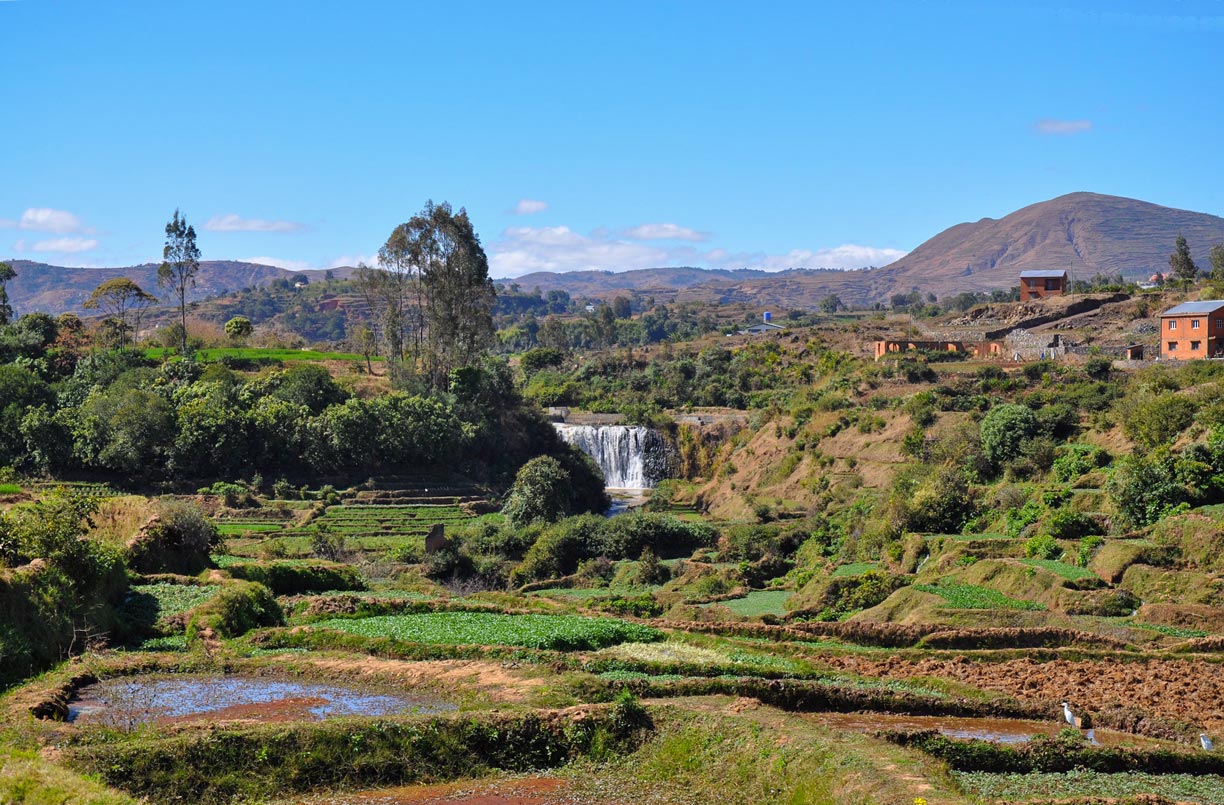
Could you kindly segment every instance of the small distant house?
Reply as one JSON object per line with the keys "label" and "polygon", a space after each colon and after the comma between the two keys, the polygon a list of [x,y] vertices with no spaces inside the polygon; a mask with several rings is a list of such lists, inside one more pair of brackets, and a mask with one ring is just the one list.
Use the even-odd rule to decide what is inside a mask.
{"label": "small distant house", "polygon": [[874,342],[874,357],[876,361],[891,353],[900,353],[914,351],[945,352],[957,352],[968,353],[976,358],[1003,356],[1003,341],[988,341],[972,342],[945,340],[922,340],[904,339],[902,340],[883,340]]}
{"label": "small distant house", "polygon": [[771,312],[765,311],[763,315],[762,321],[738,332],[741,334],[757,335],[783,331],[785,328],[772,322]]}
{"label": "small distant house", "polygon": [[1028,270],[1020,272],[1020,301],[1025,301],[1042,298],[1060,296],[1067,292],[1068,276],[1066,270]]}
{"label": "small distant house", "polygon": [[1167,310],[1160,316],[1160,350],[1163,358],[1175,360],[1189,360],[1224,356],[1224,300],[1205,300],[1183,303]]}
{"label": "small distant house", "polygon": [[775,332],[780,332],[786,328],[770,322],[762,322],[753,325],[740,332],[743,334],[749,334],[754,335],[765,334]]}

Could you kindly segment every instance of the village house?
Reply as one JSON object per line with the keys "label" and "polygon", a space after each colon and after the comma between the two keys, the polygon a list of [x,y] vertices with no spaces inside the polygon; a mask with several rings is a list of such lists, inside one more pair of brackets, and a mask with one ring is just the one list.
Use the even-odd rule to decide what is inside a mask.
{"label": "village house", "polygon": [[784,327],[773,323],[771,313],[767,311],[763,313],[762,321],[743,330],[737,332],[741,335],[757,335],[775,332],[779,332],[785,329]]}
{"label": "village house", "polygon": [[1063,295],[1067,292],[1068,280],[1067,272],[1063,270],[1027,270],[1020,273],[1020,301],[1024,302],[1029,300]]}
{"label": "village house", "polygon": [[1174,360],[1189,360],[1214,357],[1224,354],[1224,300],[1206,300],[1182,303],[1162,313],[1160,319],[1160,351],[1162,358]]}

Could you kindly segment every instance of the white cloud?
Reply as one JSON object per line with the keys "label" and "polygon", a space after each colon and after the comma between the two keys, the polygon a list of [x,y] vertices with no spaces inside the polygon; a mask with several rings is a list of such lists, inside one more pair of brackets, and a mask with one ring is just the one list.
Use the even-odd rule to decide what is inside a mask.
{"label": "white cloud", "polygon": [[710,239],[710,233],[704,232],[670,223],[651,223],[637,226],[626,231],[624,235],[627,239],[638,240],[678,240],[694,242],[704,241]]}
{"label": "white cloud", "polygon": [[211,217],[204,225],[205,230],[216,232],[269,232],[282,233],[299,231],[304,228],[303,224],[290,221],[268,220],[242,217],[233,213]]}
{"label": "white cloud", "polygon": [[1049,135],[1072,135],[1089,131],[1094,127],[1092,121],[1086,119],[1076,120],[1042,119],[1035,124],[1035,128],[1038,133]]}
{"label": "white cloud", "polygon": [[784,270],[790,268],[825,268],[854,269],[872,266],[884,266],[905,256],[907,252],[895,249],[870,247],[854,244],[844,244],[836,247],[817,250],[808,250],[802,249],[792,250],[785,255],[765,256],[755,261],[754,267],[769,270]]}
{"label": "white cloud", "polygon": [[[33,251],[44,252],[77,253],[92,250],[99,245],[99,240],[88,238],[58,238],[35,242],[31,247]],[[24,247],[24,242],[19,243]]]}
{"label": "white cloud", "polygon": [[719,248],[701,250],[689,245],[665,245],[632,241],[603,229],[584,235],[563,226],[550,227],[513,227],[505,230],[500,239],[490,246],[491,275],[495,277],[513,277],[537,271],[561,272],[587,270],[619,271],[646,268],[684,265],[717,268],[756,268],[775,271],[791,268],[822,268],[851,269],[886,265],[905,255],[901,250],[849,244],[823,249],[795,249],[783,254],[772,255],[762,252],[732,252]]}
{"label": "white cloud", "polygon": [[18,225],[22,229],[26,230],[62,234],[73,233],[83,231],[78,217],[70,212],[48,208],[28,208],[22,215]]}
{"label": "white cloud", "polygon": [[312,267],[309,262],[289,260],[266,256],[257,256],[255,257],[243,258],[243,262],[272,266],[293,271],[300,271],[308,269]]}
{"label": "white cloud", "polygon": [[518,201],[511,211],[513,215],[530,215],[542,212],[548,209],[548,203],[543,201],[524,198]]}
{"label": "white cloud", "polygon": [[375,253],[374,255],[344,255],[336,258],[329,263],[328,268],[356,267],[362,265],[373,267],[377,266],[378,262],[378,257]]}

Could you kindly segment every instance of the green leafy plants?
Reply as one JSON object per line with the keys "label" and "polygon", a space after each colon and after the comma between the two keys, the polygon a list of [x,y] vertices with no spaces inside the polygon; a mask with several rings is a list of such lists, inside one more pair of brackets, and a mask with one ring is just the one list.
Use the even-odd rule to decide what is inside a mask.
{"label": "green leafy plants", "polygon": [[316,628],[337,630],[372,638],[385,637],[418,643],[464,645],[474,644],[523,646],[528,648],[560,650],[593,650],[623,642],[646,642],[662,639],[662,633],[650,627],[609,618],[586,618],[575,616],[522,615],[462,612],[436,612],[408,615],[386,616],[358,619],[333,619],[312,624]]}
{"label": "green leafy plants", "polygon": [[938,584],[926,584],[914,585],[914,589],[936,595],[948,601],[945,607],[959,609],[1008,609],[1041,611],[1046,609],[1045,604],[1011,598],[994,590],[981,586],[943,581]]}

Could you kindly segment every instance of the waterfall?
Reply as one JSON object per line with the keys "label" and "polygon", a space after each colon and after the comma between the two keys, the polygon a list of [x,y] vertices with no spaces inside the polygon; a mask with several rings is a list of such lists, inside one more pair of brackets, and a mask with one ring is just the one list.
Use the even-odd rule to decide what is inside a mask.
{"label": "waterfall", "polygon": [[659,457],[663,451],[663,439],[651,429],[640,426],[606,425],[582,425],[553,423],[563,440],[581,450],[593,459],[602,471],[607,488],[651,489],[661,476]]}

